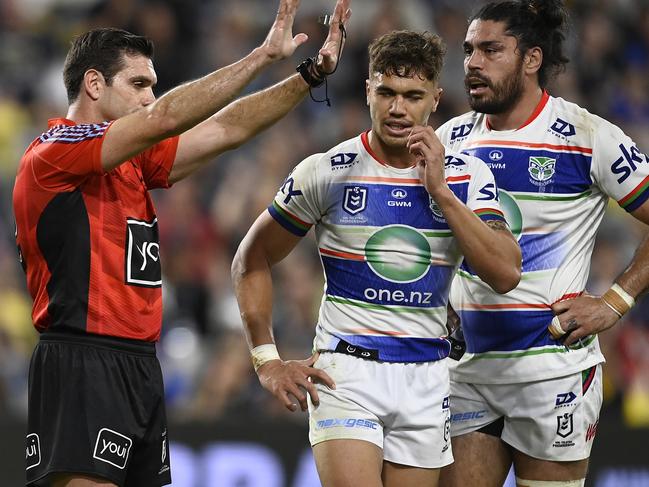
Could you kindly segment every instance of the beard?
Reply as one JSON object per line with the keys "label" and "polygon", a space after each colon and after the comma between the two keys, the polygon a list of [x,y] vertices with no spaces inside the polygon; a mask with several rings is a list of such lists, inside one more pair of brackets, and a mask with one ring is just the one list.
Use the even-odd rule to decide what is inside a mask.
{"label": "beard", "polygon": [[[522,69],[522,58],[518,65],[511,74],[505,77],[501,82],[495,83],[484,77],[469,73],[465,77],[465,87],[471,109],[477,112],[494,115],[504,113],[512,109],[521,98],[523,93],[524,85],[524,81]],[[469,78],[474,79],[478,78],[490,88],[492,95],[488,96],[475,97],[470,94]]]}

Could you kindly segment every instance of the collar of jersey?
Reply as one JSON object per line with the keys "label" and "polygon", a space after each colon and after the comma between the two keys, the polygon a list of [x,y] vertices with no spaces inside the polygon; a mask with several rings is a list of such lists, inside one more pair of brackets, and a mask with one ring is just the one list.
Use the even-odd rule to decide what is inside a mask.
{"label": "collar of jersey", "polygon": [[388,169],[397,173],[407,173],[417,166],[414,165],[404,168],[397,168],[390,165],[381,160],[372,149],[369,142],[369,138],[368,138],[370,130],[361,133],[361,140],[364,147],[368,154],[378,163],[383,167]]}
{"label": "collar of jersey", "polygon": [[[534,110],[530,116],[521,126],[516,129],[511,131],[520,130],[528,125],[534,121],[539,115],[548,103],[549,99],[549,95],[547,91],[543,90],[542,96],[539,102]],[[485,116],[485,122],[487,130],[494,131],[489,121],[488,116]]]}
{"label": "collar of jersey", "polygon": [[60,125],[72,126],[77,125],[75,122],[66,118],[60,117],[62,118],[53,118],[48,120],[48,128],[49,128]]}

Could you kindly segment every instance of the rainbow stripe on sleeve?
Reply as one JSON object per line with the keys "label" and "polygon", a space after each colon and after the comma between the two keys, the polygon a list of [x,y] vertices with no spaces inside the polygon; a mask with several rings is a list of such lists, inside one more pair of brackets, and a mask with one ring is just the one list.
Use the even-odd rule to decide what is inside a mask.
{"label": "rainbow stripe on sleeve", "polygon": [[484,221],[495,220],[506,221],[503,212],[493,208],[480,208],[473,211],[480,219]]}
{"label": "rainbow stripe on sleeve", "polygon": [[628,212],[632,212],[643,204],[649,197],[649,176],[648,176],[639,184],[626,196],[618,201],[619,205]]}
{"label": "rainbow stripe on sleeve", "polygon": [[290,232],[298,236],[303,237],[313,225],[303,221],[296,216],[290,213],[281,207],[274,200],[268,208],[270,215],[283,227]]}

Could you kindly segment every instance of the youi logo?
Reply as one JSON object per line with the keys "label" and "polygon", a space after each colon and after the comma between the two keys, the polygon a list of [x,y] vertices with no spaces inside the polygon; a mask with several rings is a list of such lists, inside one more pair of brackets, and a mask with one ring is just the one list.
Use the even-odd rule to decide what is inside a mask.
{"label": "youi logo", "polygon": [[93,458],[110,464],[120,469],[125,469],[132,444],[132,440],[126,436],[107,428],[102,428],[99,432],[97,438],[93,454]]}
{"label": "youi logo", "polygon": [[159,248],[159,242],[157,218],[149,222],[127,217],[127,234],[125,254],[125,262],[126,282],[132,285],[150,287],[160,287],[162,282]]}

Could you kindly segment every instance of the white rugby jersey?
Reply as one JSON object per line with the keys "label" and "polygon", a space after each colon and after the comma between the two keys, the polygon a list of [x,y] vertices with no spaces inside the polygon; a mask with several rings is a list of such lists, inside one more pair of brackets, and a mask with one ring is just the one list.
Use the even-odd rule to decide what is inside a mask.
{"label": "white rugby jersey", "polygon": [[545,94],[529,120],[518,130],[496,131],[490,129],[485,115],[473,112],[454,118],[438,129],[437,134],[448,149],[480,157],[492,170],[499,189],[500,204],[522,251],[522,278],[518,287],[505,295],[496,294],[463,264],[452,286],[450,301],[460,316],[468,351],[452,371],[452,380],[480,383],[515,383],[557,377],[577,372],[604,361],[596,336],[588,337],[569,349],[552,339],[547,330],[553,316],[550,306],[557,301],[577,296],[583,292],[587,281],[596,232],[604,214],[609,196],[628,211],[636,210],[649,196],[649,166],[647,158],[618,127],[574,104]]}
{"label": "white rugby jersey", "polygon": [[[389,362],[415,362],[439,360],[448,356],[450,345],[446,339],[446,308],[450,283],[462,259],[458,245],[437,205],[433,202],[419,178],[416,167],[397,169],[383,163],[371,152],[367,132],[338,145],[326,153],[312,155],[300,163],[286,179],[268,210],[278,223],[295,235],[304,236],[313,224],[325,278],[325,286],[319,314],[314,345],[315,350],[334,350],[349,346],[354,347],[366,357]],[[498,204],[493,176],[485,164],[477,158],[465,155],[447,155],[445,166],[446,180],[454,194],[483,220],[505,220]]]}

